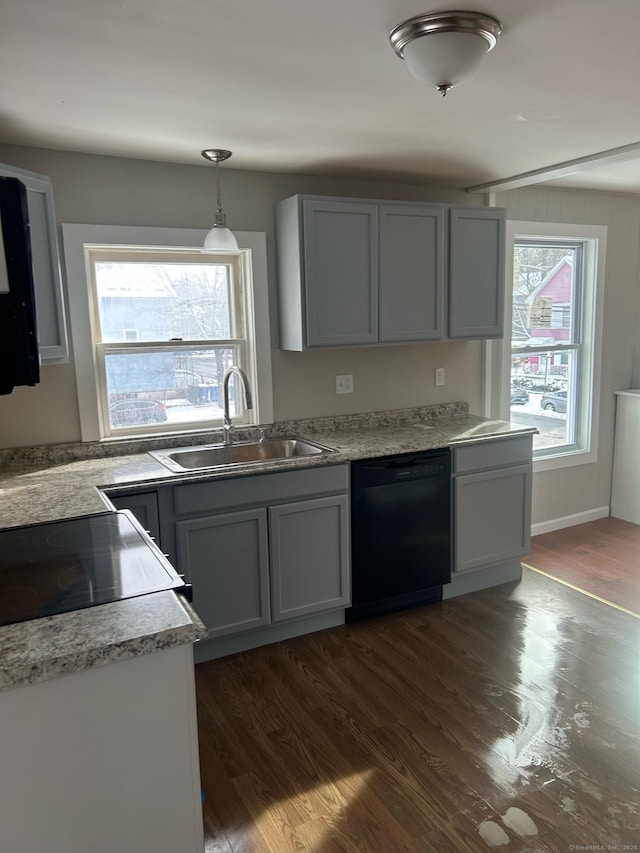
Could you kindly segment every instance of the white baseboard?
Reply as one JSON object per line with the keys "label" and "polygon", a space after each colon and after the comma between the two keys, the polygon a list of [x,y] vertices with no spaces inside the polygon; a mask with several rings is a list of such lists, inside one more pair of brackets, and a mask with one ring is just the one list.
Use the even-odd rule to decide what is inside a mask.
{"label": "white baseboard", "polygon": [[574,526],[593,521],[610,516],[610,508],[605,506],[586,511],[534,524],[532,524],[531,531],[531,535],[534,536],[568,527]]}

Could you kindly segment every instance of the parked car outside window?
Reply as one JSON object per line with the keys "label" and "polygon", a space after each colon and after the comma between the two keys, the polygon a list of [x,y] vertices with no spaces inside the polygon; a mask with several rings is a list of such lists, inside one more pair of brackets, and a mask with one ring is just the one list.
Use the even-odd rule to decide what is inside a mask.
{"label": "parked car outside window", "polygon": [[543,410],[550,411],[555,411],[561,413],[566,413],[567,409],[567,391],[558,391],[556,392],[547,392],[542,396],[540,405]]}
{"label": "parked car outside window", "polygon": [[168,421],[166,408],[163,402],[150,400],[126,400],[112,404],[109,409],[109,414],[112,427],[138,425]]}
{"label": "parked car outside window", "polygon": [[524,405],[529,402],[529,394],[527,390],[511,387],[511,405]]}

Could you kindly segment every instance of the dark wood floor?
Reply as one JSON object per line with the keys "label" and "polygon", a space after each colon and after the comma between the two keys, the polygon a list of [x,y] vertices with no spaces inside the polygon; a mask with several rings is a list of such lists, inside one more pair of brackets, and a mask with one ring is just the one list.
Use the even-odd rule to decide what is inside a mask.
{"label": "dark wood floor", "polygon": [[531,553],[526,562],[531,566],[535,567],[617,605],[640,615],[640,526],[614,518],[608,517],[596,521],[533,537]]}
{"label": "dark wood floor", "polygon": [[529,570],[522,581],[421,608],[333,629],[198,666],[196,670],[207,853],[352,853],[457,853],[486,850],[559,852],[575,849],[639,850],[640,844],[639,620]]}

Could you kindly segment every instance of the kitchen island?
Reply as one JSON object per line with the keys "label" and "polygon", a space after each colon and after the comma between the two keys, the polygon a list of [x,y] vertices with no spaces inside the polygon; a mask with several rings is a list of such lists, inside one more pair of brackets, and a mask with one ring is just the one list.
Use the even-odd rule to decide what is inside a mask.
{"label": "kitchen island", "polygon": [[[15,853],[47,853],[138,851],[204,853],[192,642],[199,636],[198,622],[181,607],[174,593],[167,592],[102,606],[0,629],[4,692],[0,693],[0,726],[2,730],[2,769],[0,773],[0,849]],[[30,641],[24,650],[19,645],[20,637]],[[7,636],[14,641],[7,649]],[[29,677],[28,659],[33,668]]]}
{"label": "kitchen island", "polygon": [[[107,853],[117,850],[202,853],[203,841],[192,643],[205,635],[204,627],[188,602],[167,588],[152,593],[0,626],[0,726],[3,732],[3,760],[0,775],[0,849],[20,853],[84,851]],[[25,557],[42,554],[42,542],[68,534],[69,523],[9,529],[4,539],[3,564],[8,570],[8,601],[29,603],[29,586],[13,587]],[[107,562],[102,550],[94,563],[71,555],[68,588],[60,556],[49,560],[53,580],[35,600],[56,602],[77,585],[103,577]],[[96,521],[114,518],[96,492],[97,502],[84,495],[86,511],[92,535],[97,531]],[[151,554],[141,565],[149,571],[155,548],[142,533],[132,560]],[[49,494],[49,514],[42,505],[31,515],[23,510],[24,520],[63,514]],[[20,505],[40,490],[15,483]],[[135,566],[118,552],[113,561],[117,570]],[[81,554],[78,543],[65,552]],[[69,492],[61,491],[63,506]]]}

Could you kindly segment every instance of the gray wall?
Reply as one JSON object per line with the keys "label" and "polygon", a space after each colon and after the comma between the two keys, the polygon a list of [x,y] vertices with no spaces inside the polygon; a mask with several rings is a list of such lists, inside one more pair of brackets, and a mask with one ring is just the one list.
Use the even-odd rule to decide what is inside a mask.
{"label": "gray wall", "polygon": [[[291,353],[278,350],[273,227],[273,203],[299,192],[479,204],[483,200],[458,191],[410,184],[238,171],[223,167],[222,182],[224,205],[231,228],[267,232],[273,357],[274,407],[276,420],[336,414],[343,414],[468,399],[473,410],[479,411],[481,374],[480,343],[449,343],[313,353]],[[66,223],[138,225],[204,228],[211,226],[215,207],[215,180],[212,166],[188,166],[0,145],[0,162],[48,175],[52,180],[57,222]],[[73,365],[43,367],[41,384],[34,388],[17,388],[9,397],[0,397],[0,447],[77,441],[80,437]],[[354,373],[354,394],[335,396],[335,374]],[[447,385],[436,388],[433,383],[434,367],[445,366]]]}
{"label": "gray wall", "polygon": [[633,195],[539,187],[513,191],[497,196],[496,204],[507,208],[507,218],[513,220],[600,225],[608,226],[604,312],[602,366],[600,397],[600,430],[596,463],[538,473],[534,477],[533,504],[533,523],[565,517],[609,505],[610,499],[615,413],[614,391],[640,383],[639,333],[640,305],[639,291],[640,279],[639,249],[640,245],[640,198]]}

